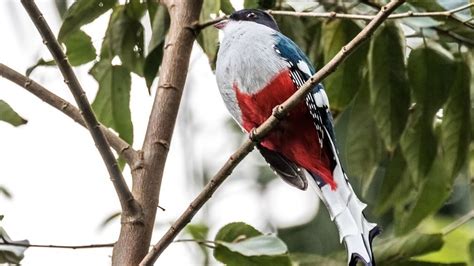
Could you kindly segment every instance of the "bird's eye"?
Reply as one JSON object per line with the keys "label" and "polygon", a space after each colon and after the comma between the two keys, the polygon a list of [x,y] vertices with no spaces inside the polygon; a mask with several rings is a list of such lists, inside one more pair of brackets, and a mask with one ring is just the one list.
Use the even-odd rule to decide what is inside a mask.
{"label": "bird's eye", "polygon": [[247,18],[252,19],[258,18],[256,17],[258,16],[254,13],[252,12],[247,14]]}

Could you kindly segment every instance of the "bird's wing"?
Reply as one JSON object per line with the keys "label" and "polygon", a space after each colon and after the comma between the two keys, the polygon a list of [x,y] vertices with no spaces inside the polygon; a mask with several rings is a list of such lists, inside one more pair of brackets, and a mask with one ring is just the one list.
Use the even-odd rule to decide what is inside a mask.
{"label": "bird's wing", "polygon": [[281,154],[275,151],[270,150],[266,148],[261,145],[256,145],[262,155],[266,161],[275,172],[279,176],[285,181],[291,185],[302,190],[306,190],[308,183],[305,175],[303,171],[296,164],[289,160]]}
{"label": "bird's wing", "polygon": [[[333,119],[330,111],[328,98],[322,84],[318,84],[312,89],[311,93],[308,93],[305,99],[306,104],[313,119],[313,122],[318,134],[319,141],[321,148],[331,153],[329,158],[334,158],[337,152],[331,142],[335,144],[335,136],[333,126]],[[289,38],[278,32],[275,36],[276,38],[275,50],[282,58],[288,62],[292,80],[299,89],[315,72],[314,68],[307,57],[295,43]],[[333,159],[332,166],[333,170],[337,162]]]}

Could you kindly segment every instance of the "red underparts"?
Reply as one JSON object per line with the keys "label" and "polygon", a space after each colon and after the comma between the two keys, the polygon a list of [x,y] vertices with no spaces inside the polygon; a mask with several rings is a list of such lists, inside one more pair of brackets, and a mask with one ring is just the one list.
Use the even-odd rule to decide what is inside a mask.
{"label": "red underparts", "polygon": [[[278,126],[261,142],[262,146],[273,151],[278,152],[301,167],[319,176],[335,190],[336,186],[330,168],[330,160],[328,156],[329,153],[321,149],[318,139],[318,135],[306,105],[302,102],[292,109],[287,118],[280,122]],[[284,70],[277,75],[268,85],[256,94],[249,94],[240,91],[235,83],[234,88],[239,106],[242,114],[242,126],[249,132],[263,123],[272,113],[274,107],[282,103],[287,99],[296,91],[296,87],[292,81],[290,75],[289,70]]]}

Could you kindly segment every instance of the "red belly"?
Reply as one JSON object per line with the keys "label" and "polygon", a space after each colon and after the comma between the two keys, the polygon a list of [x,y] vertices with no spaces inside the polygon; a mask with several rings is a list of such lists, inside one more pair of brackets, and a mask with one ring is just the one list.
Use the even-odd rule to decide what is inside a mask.
{"label": "red belly", "polygon": [[[330,168],[330,161],[326,152],[320,148],[317,132],[314,125],[306,105],[302,102],[295,107],[289,114],[289,116],[278,125],[260,144],[266,148],[280,153],[298,165],[319,176],[334,189],[335,185]],[[235,84],[234,87],[238,103],[241,110],[242,118],[242,125],[248,132],[262,124],[272,113],[273,108],[277,105],[282,103],[292,95],[296,91],[296,87],[292,81],[290,75],[289,70],[284,70],[279,74],[263,89],[257,93],[250,95],[239,91]]]}

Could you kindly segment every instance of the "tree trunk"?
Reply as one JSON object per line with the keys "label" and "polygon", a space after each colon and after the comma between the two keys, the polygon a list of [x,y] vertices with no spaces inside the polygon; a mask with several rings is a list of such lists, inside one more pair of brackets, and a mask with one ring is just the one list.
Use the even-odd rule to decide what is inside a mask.
{"label": "tree trunk", "polygon": [[119,238],[113,250],[112,265],[138,265],[149,249],[154,225],[164,167],[168,152],[188,69],[189,60],[195,36],[191,27],[198,19],[203,0],[165,0],[161,2],[166,5],[170,15],[171,23],[160,71],[159,83],[149,121],[146,135],[142,150],[143,161],[142,166],[132,171],[133,181],[132,193],[143,209],[144,223],[128,223],[123,220]]}

